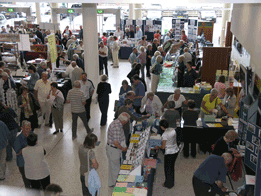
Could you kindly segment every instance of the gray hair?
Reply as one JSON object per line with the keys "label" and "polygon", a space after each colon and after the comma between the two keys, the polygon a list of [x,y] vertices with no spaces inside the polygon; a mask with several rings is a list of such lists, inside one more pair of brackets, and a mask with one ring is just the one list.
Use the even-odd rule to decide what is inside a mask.
{"label": "gray hair", "polygon": [[177,87],[174,91],[174,94],[181,94],[181,90],[178,88]]}
{"label": "gray hair", "polygon": [[77,54],[73,54],[73,58],[76,59],[80,58],[79,57],[79,55]]}
{"label": "gray hair", "polygon": [[129,121],[130,117],[130,115],[128,113],[125,112],[121,113],[118,117],[118,118],[121,122],[125,121],[125,122]]}
{"label": "gray hair", "polygon": [[73,85],[75,87],[80,87],[81,85],[79,81],[75,81]]}
{"label": "gray hair", "polygon": [[159,55],[160,55],[162,54],[158,51],[155,51],[154,55],[155,57]]}
{"label": "gray hair", "polygon": [[23,120],[22,123],[22,127],[27,126],[31,126],[31,122],[27,121],[28,120]]}
{"label": "gray hair", "polygon": [[158,63],[162,62],[162,56],[160,55],[159,54],[156,58],[156,62],[160,62]]}
{"label": "gray hair", "polygon": [[217,95],[219,92],[217,89],[213,88],[210,92],[211,95]]}
{"label": "gray hair", "polygon": [[47,66],[47,63],[45,62],[41,62],[40,65],[42,67]]}
{"label": "gray hair", "polygon": [[48,76],[48,72],[44,71],[43,73],[42,71],[41,77],[44,73],[45,74]]}

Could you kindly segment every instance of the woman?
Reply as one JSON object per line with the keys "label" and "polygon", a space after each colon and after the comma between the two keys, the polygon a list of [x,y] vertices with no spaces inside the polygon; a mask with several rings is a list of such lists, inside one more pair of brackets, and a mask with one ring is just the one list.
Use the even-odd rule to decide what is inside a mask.
{"label": "woman", "polygon": [[185,69],[186,67],[184,63],[185,61],[185,57],[184,55],[180,55],[179,57],[178,68],[177,66],[178,72],[178,73],[177,87],[183,87],[183,82]]}
{"label": "woman", "polygon": [[182,40],[187,43],[187,37],[185,33],[185,30],[182,30],[181,33],[181,40]]}
{"label": "woman", "polygon": [[147,45],[146,36],[142,36],[142,40],[139,41],[139,46],[141,46],[146,47]]}
{"label": "woman", "polygon": [[126,39],[131,38],[131,34],[129,28],[126,28],[125,31],[124,39]]}
{"label": "woman", "polygon": [[84,50],[84,48],[83,41],[79,41],[79,45],[76,47],[78,51],[79,50]]}
{"label": "woman", "polygon": [[55,36],[56,45],[62,45],[62,43],[58,36]]}
{"label": "woman", "polygon": [[57,30],[55,34],[56,37],[57,35],[60,41],[62,38],[61,31],[59,30]]}
{"label": "woman", "polygon": [[160,34],[160,30],[159,31],[158,29],[154,35],[154,39],[157,39],[159,45],[160,43],[161,35]]}
{"label": "woman", "polygon": [[207,127],[207,126],[204,119],[205,115],[207,115],[215,113],[215,111],[214,109],[219,105],[221,108],[225,113],[227,115],[232,118],[232,117],[228,112],[226,108],[221,102],[221,101],[218,97],[218,90],[214,88],[213,88],[210,93],[211,94],[206,94],[203,98],[201,105],[201,112],[200,114],[203,127]]}
{"label": "woman", "polygon": [[127,93],[127,92],[132,90],[131,86],[129,85],[128,84],[127,80],[123,80],[122,83],[122,87],[121,85],[119,96],[120,96],[125,93]]}
{"label": "woman", "polygon": [[132,70],[128,73],[127,77],[129,78],[131,83],[132,83],[132,78],[134,75],[138,75],[139,77],[140,74],[141,64],[137,63],[139,64],[135,63],[134,62]]}
{"label": "woman", "polygon": [[35,84],[40,78],[39,74],[38,74],[34,65],[30,65],[28,68],[28,71],[31,77],[30,78],[27,83],[27,86],[30,92],[34,92],[34,88]]}
{"label": "woman", "polygon": [[62,131],[63,133],[63,119],[64,101],[64,97],[61,91],[59,90],[58,89],[58,85],[56,82],[52,82],[51,85],[51,89],[50,93],[47,98],[51,100],[51,107],[52,115],[53,117],[56,130],[53,134],[55,134],[59,133],[59,129],[61,133]]}
{"label": "woman", "polygon": [[28,93],[28,88],[23,86],[21,88],[21,93],[22,93],[18,98],[18,107],[21,108],[20,119],[21,126],[23,120],[26,120],[32,123],[31,124],[32,131],[34,131],[35,128],[38,128],[38,119],[36,111],[40,109],[40,106],[38,102],[33,95],[34,94]]}
{"label": "woman", "polygon": [[179,150],[176,140],[176,133],[175,129],[171,128],[170,129],[167,120],[162,119],[159,123],[161,129],[165,131],[164,132],[162,136],[162,145],[160,146],[156,146],[155,149],[165,149],[164,161],[164,165],[165,181],[162,185],[164,187],[166,187],[170,189],[173,187],[174,187],[175,177],[175,162],[177,158]]}
{"label": "woman", "polygon": [[156,62],[157,55],[158,56],[162,54],[158,51],[157,50],[154,54],[154,56],[152,56],[151,61],[151,66],[153,66]]}
{"label": "woman", "polygon": [[186,65],[187,69],[184,73],[183,87],[193,87],[195,84],[195,80],[197,79],[197,75],[196,71],[192,68],[192,62],[187,62]]}
{"label": "woman", "polygon": [[108,33],[104,32],[102,37],[101,37],[103,41],[105,47],[106,45],[107,47],[107,34]]}
{"label": "woman", "polygon": [[218,96],[221,100],[222,99],[225,97],[225,88],[226,90],[225,81],[225,77],[226,76],[223,75],[219,76],[219,77],[218,81],[214,84],[214,88],[218,90],[219,92]]}
{"label": "woman", "polygon": [[153,66],[152,64],[151,71],[152,75],[151,82],[151,91],[155,93],[156,93],[158,84],[159,82],[160,77],[160,73],[162,73],[162,55],[161,57],[160,55],[156,57],[156,62]]}
{"label": "woman", "polygon": [[140,48],[141,53],[139,54],[137,58],[138,58],[141,65],[141,71],[142,79],[145,79],[145,76],[144,69],[146,65],[146,54],[145,49],[142,45]]}
{"label": "woman", "polygon": [[156,39],[154,39],[152,45],[152,53],[154,54],[157,50],[159,43],[158,45],[158,40]]}
{"label": "woman", "polygon": [[[90,192],[89,194],[89,189],[86,187],[85,182],[85,178],[84,174],[89,171],[89,169],[96,168],[94,169],[98,169],[98,164],[95,155],[94,149],[98,139],[97,140],[97,136],[95,134],[91,133],[86,136],[84,141],[82,145],[79,146],[79,150],[80,168],[80,178],[82,186],[82,191],[84,196],[91,196]],[[87,161],[88,159],[89,163],[88,165]],[[88,167],[89,164],[89,168]]]}
{"label": "woman", "polygon": [[178,50],[176,46],[173,44],[172,44],[170,49],[167,53],[165,58],[167,62],[168,61],[174,61],[175,58],[177,54],[176,54]]}
{"label": "woman", "polygon": [[164,108],[166,108],[168,104],[168,102],[173,101],[175,102],[175,111],[176,109],[179,113],[181,117],[182,111],[182,104],[183,104],[187,105],[187,101],[183,95],[181,95],[181,93],[180,89],[176,88],[174,91],[174,94],[170,95],[168,98],[167,102],[164,104],[162,112],[163,110],[164,112]]}
{"label": "woman", "polygon": [[141,110],[142,114],[145,110],[147,114],[149,114],[157,116],[161,116],[162,114],[161,110],[162,106],[163,106],[161,101],[158,96],[153,93],[154,92],[150,92],[145,96],[144,96],[141,102]]}
{"label": "woman", "polygon": [[169,101],[168,103],[168,107],[169,109],[165,111],[162,117],[162,118],[167,120],[169,124],[169,127],[174,128],[176,128],[177,127],[176,122],[180,121],[180,115],[178,111],[176,110],[175,109],[175,102],[173,101]]}
{"label": "woman", "polygon": [[151,63],[151,59],[153,56],[152,49],[152,45],[149,44],[147,47],[146,56],[146,68],[147,72],[146,76],[150,78],[150,71]]}
{"label": "woman", "polygon": [[223,103],[227,109],[228,113],[232,116],[234,116],[234,112],[236,107],[237,99],[236,94],[235,96],[233,88],[230,87],[225,90],[225,94],[226,94],[222,102],[223,102]]}
{"label": "woman", "polygon": [[34,133],[30,133],[28,137],[27,138],[27,142],[28,146],[23,149],[22,148],[22,153],[24,161],[24,166],[25,174],[26,178],[30,181],[32,189],[41,189],[41,186],[44,190],[50,183],[50,174],[49,167],[45,159],[44,155],[46,155],[46,153],[45,149],[41,146],[36,145],[37,143],[38,136]]}
{"label": "woman", "polygon": [[111,86],[110,84],[106,82],[108,78],[106,75],[102,75],[101,78],[101,82],[98,84],[97,89],[98,101],[100,110],[102,114],[100,124],[102,126],[106,125],[107,119],[107,114],[109,103],[109,95],[111,92]]}

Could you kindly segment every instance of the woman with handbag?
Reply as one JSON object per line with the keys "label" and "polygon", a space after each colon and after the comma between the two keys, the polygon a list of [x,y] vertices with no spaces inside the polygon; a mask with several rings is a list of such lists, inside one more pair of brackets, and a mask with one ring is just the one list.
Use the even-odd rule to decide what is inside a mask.
{"label": "woman with handbag", "polygon": [[156,93],[158,84],[159,82],[160,77],[160,73],[162,73],[162,63],[161,65],[162,59],[162,55],[161,57],[160,55],[156,57],[156,61],[155,64],[152,65],[151,70],[151,76],[152,74],[151,83],[151,91],[154,93]]}
{"label": "woman with handbag", "polygon": [[32,131],[34,131],[35,128],[38,128],[38,117],[36,111],[40,109],[40,106],[38,102],[35,98],[33,94],[27,92],[29,91],[27,87],[23,86],[22,85],[21,90],[22,94],[18,97],[18,107],[21,108],[20,120],[20,124],[22,125],[22,121],[25,120],[31,122]]}
{"label": "woman with handbag", "polygon": [[96,159],[95,154],[93,150],[94,149],[97,142],[97,137],[96,135],[91,133],[86,136],[84,141],[82,145],[79,146],[79,150],[80,168],[80,178],[82,186],[82,191],[84,196],[92,196],[90,193],[88,186],[88,182],[86,182],[86,177],[92,168],[97,169],[98,169],[98,164]]}
{"label": "woman with handbag", "polygon": [[207,127],[207,126],[204,119],[205,115],[209,115],[211,114],[218,113],[215,110],[218,105],[219,105],[224,112],[230,117],[233,118],[228,112],[226,108],[221,102],[221,101],[218,97],[218,95],[219,91],[217,89],[213,88],[210,92],[210,94],[206,94],[203,98],[201,105],[201,109],[200,114],[203,127]]}

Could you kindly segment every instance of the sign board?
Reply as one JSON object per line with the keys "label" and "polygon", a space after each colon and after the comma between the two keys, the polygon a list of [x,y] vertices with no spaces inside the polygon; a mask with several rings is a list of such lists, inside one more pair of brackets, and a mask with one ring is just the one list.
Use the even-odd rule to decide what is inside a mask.
{"label": "sign board", "polygon": [[26,18],[27,22],[34,22],[36,17],[34,16],[27,16],[27,20]]}
{"label": "sign board", "polygon": [[14,8],[7,8],[7,11],[10,12],[14,12]]}
{"label": "sign board", "polygon": [[56,35],[52,34],[48,36],[48,40],[50,53],[51,57],[51,63],[55,63],[57,58],[57,49],[55,40],[55,36]]}
{"label": "sign board", "polygon": [[22,34],[18,35],[20,36],[20,42],[18,42],[18,47],[19,51],[31,51],[30,43],[29,38],[29,34]]}
{"label": "sign board", "polygon": [[67,9],[67,13],[74,13],[74,9]]}
{"label": "sign board", "polygon": [[0,34],[0,42],[20,42],[20,39],[19,34]]}
{"label": "sign board", "polygon": [[97,9],[97,13],[99,14],[103,14],[104,12],[104,10]]}

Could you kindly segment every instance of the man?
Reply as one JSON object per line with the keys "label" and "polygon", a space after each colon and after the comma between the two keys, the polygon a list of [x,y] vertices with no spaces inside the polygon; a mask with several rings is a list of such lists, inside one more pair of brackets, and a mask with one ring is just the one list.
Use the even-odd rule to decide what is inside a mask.
{"label": "man", "polygon": [[117,119],[112,122],[109,126],[107,134],[107,141],[106,152],[108,160],[108,186],[111,187],[115,185],[120,169],[120,161],[121,153],[127,151],[126,143],[125,139],[123,126],[129,122],[130,118],[129,113],[128,115],[126,112],[122,112]]}
{"label": "man", "polygon": [[232,147],[233,144],[231,143],[233,142],[238,138],[238,134],[233,130],[229,130],[223,137],[219,138],[215,144],[214,150],[213,150],[212,154],[214,154],[220,156],[224,153],[227,152],[231,151],[234,152],[232,153],[237,152],[237,150],[233,148]]}
{"label": "man", "polygon": [[227,189],[223,187],[223,182],[226,182],[226,176],[228,168],[228,166],[232,161],[232,155],[228,153],[223,153],[222,156],[212,155],[208,156],[206,160],[203,162],[195,172],[193,178],[193,187],[195,195],[196,196],[214,196],[217,194],[221,196],[224,196]]}
{"label": "man", "polygon": [[107,60],[108,52],[108,47],[103,44],[105,43],[101,42],[100,41],[99,56],[99,75],[103,75],[103,70],[105,67],[105,73],[107,76],[108,78],[108,71],[107,64],[108,58]]}
{"label": "man", "polygon": [[86,114],[87,121],[88,123],[91,117],[90,116],[90,107],[92,100],[92,96],[94,92],[94,88],[95,89],[92,81],[88,79],[87,78],[87,73],[82,73],[81,76],[82,76],[82,80],[80,82],[81,87],[80,90],[82,90],[84,93],[84,95],[86,102],[85,106]]}
{"label": "man", "polygon": [[132,79],[134,84],[136,85],[135,91],[135,95],[133,104],[135,111],[139,114],[141,114],[140,109],[141,105],[141,101],[142,99],[145,95],[145,87],[143,83],[141,81],[138,75],[134,75]]}
{"label": "man", "polygon": [[112,47],[112,52],[113,64],[113,68],[119,68],[119,65],[118,52],[120,48],[117,41],[117,37],[115,35],[113,38],[114,41]]}
{"label": "man", "polygon": [[66,44],[66,48],[69,49],[69,47],[72,43],[77,42],[77,40],[76,35],[75,37],[74,35],[70,37],[72,38],[68,40]]}
{"label": "man", "polygon": [[77,66],[76,68],[76,62],[74,61],[72,61],[72,67],[74,68],[71,74],[72,75],[71,79],[71,83],[74,84],[75,81],[80,80],[81,75],[83,72],[83,70],[79,67]]}
{"label": "man", "polygon": [[18,116],[14,113],[8,112],[8,110],[6,107],[2,107],[0,110],[0,121],[4,122],[7,127],[9,131],[8,132],[7,138],[8,140],[8,144],[6,147],[6,152],[7,156],[6,157],[6,161],[11,161],[13,157],[12,154],[12,148],[14,148],[14,144],[17,132],[19,131],[19,126],[16,122],[14,118]]}
{"label": "man", "polygon": [[22,153],[22,149],[26,147],[27,145],[27,138],[31,132],[31,123],[28,121],[24,120],[22,123],[22,128],[21,126],[22,131],[16,138],[14,145],[14,147],[17,157],[17,165],[22,176],[23,182],[24,180],[25,188],[30,188],[31,186],[31,185],[30,181],[26,178],[25,174],[24,165],[25,164]]}
{"label": "man", "polygon": [[171,39],[175,38],[175,34],[173,30],[174,29],[170,29],[170,37]]}
{"label": "man", "polygon": [[123,39],[124,32],[120,30],[120,28],[118,25],[117,29],[114,34],[115,34],[116,37],[120,39]]}
{"label": "man", "polygon": [[10,25],[8,23],[6,26],[6,32],[9,33],[10,33],[11,29],[10,30]]}
{"label": "man", "polygon": [[[66,50],[67,50],[67,49],[68,35],[66,34],[64,34],[64,36],[62,40],[62,44]],[[44,43],[44,42],[43,41],[43,43]]]}
{"label": "man", "polygon": [[[77,63],[74,61],[71,63],[68,59],[65,63],[67,67],[66,70],[66,71],[63,76],[64,77],[69,77],[71,80],[72,76],[72,72],[76,66],[77,67],[79,67],[75,64]],[[74,65],[75,67],[72,66]]]}
{"label": "man", "polygon": [[74,54],[73,57],[73,58],[76,62],[76,63],[78,66],[79,67],[84,71],[85,69],[84,68],[84,64],[81,58],[80,59],[78,54]]}
{"label": "man", "polygon": [[8,135],[9,131],[7,126],[6,126],[4,122],[0,121],[0,181],[1,181],[5,180],[6,164],[6,149],[8,142]]}
{"label": "man", "polygon": [[79,34],[80,40],[83,40],[83,29],[82,25],[80,25],[80,29]]}
{"label": "man", "polygon": [[129,91],[129,92],[122,94],[119,99],[118,106],[119,107],[126,105],[125,104],[125,99],[129,99],[133,100],[135,96],[135,92],[133,91]]}
{"label": "man", "polygon": [[192,56],[189,52],[189,50],[186,46],[184,49],[184,54],[183,54],[185,57],[184,65],[185,64],[186,66],[187,62],[192,62]]}
{"label": "man", "polygon": [[51,106],[50,99],[47,99],[48,95],[49,96],[51,88],[50,83],[51,85],[51,81],[48,80],[48,74],[47,72],[43,72],[41,76],[42,79],[38,80],[36,83],[34,88],[35,92],[35,96],[39,103],[41,108],[42,114],[43,115],[45,115],[45,126],[47,126],[51,127],[49,123],[50,116],[51,112]]}
{"label": "man", "polygon": [[183,40],[181,40],[180,43],[180,55],[184,54],[184,50],[186,46],[187,48],[187,45],[185,44]]}
{"label": "man", "polygon": [[6,34],[7,33],[5,28],[3,26],[1,33],[2,34]]}
{"label": "man", "polygon": [[62,88],[63,93],[64,97],[65,101],[69,90],[72,89],[72,85],[71,81],[72,77],[72,71],[73,71],[75,67],[79,67],[76,65],[74,68],[71,63],[71,62],[67,60],[65,63],[67,67],[66,70],[66,71],[63,75],[62,73],[63,77],[69,77],[70,79],[65,82]]}
{"label": "man", "polygon": [[[11,88],[15,89],[16,86],[14,81],[13,79],[9,77],[8,73],[4,72],[3,71],[1,75],[2,75],[1,81],[2,80],[1,82],[2,86],[0,88],[3,88],[4,91],[6,91],[10,88],[11,85]],[[10,86],[9,85],[10,82]]]}
{"label": "man", "polygon": [[36,34],[39,39],[40,39],[43,44],[44,44],[44,40],[42,32],[41,32],[39,27],[37,27]]}
{"label": "man", "polygon": [[140,40],[141,40],[143,35],[142,32],[142,31],[138,25],[136,28],[136,30],[135,39]]}
{"label": "man", "polygon": [[[42,73],[47,71],[47,63],[45,62],[41,62],[39,67],[37,68],[37,72],[39,76],[42,76]],[[50,78],[50,70],[48,70],[48,78]]]}
{"label": "man", "polygon": [[133,48],[132,50],[134,51],[130,54],[129,59],[128,59],[131,64],[132,69],[133,68],[133,64],[136,63],[138,63],[138,59],[137,56],[138,52],[137,48]]}
{"label": "man", "polygon": [[83,122],[85,128],[88,134],[92,132],[93,131],[89,128],[86,116],[86,112],[84,107],[86,103],[86,98],[85,100],[84,92],[80,90],[81,86],[80,82],[78,81],[76,81],[72,84],[74,84],[74,88],[69,91],[68,94],[66,103],[70,103],[71,104],[72,122],[72,138],[73,140],[76,139],[77,135],[77,120],[79,116]]}
{"label": "man", "polygon": [[62,51],[60,56],[57,57],[56,62],[56,68],[59,68],[61,64],[62,66],[66,61],[68,59],[65,59],[66,55],[66,52],[64,51]]}

